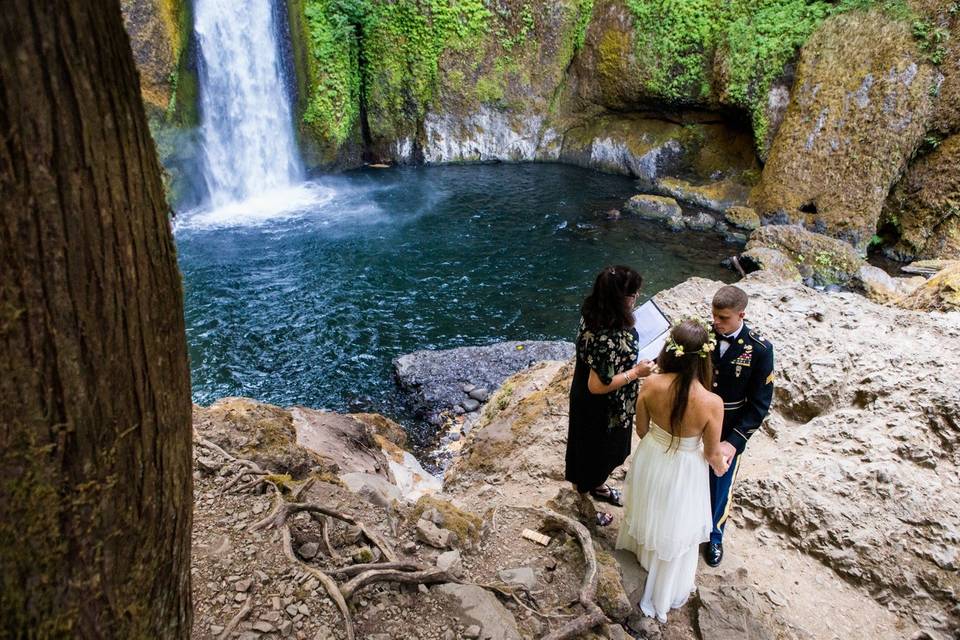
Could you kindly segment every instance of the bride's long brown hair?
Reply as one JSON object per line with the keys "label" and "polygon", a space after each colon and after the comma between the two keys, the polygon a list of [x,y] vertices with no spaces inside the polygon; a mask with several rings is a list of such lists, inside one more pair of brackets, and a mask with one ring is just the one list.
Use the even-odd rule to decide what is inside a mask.
{"label": "bride's long brown hair", "polygon": [[[682,423],[688,405],[689,393],[692,383],[696,378],[707,390],[711,389],[713,368],[710,352],[704,350],[704,345],[711,341],[708,329],[696,320],[689,319],[680,323],[671,330],[670,339],[661,351],[657,359],[657,364],[661,373],[672,373],[677,374],[670,387],[673,394],[669,428],[672,446],[674,440],[680,437]],[[671,342],[683,350],[669,348]]]}

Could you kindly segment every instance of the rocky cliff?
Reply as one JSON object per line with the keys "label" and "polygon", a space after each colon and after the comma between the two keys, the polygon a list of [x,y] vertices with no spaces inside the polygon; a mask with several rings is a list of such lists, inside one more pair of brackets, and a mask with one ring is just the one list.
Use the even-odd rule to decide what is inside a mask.
{"label": "rocky cliff", "polygon": [[[472,0],[457,2],[414,0],[288,0],[285,4],[298,89],[297,118],[301,146],[308,166],[323,169],[356,167],[364,162],[559,161],[641,177],[657,192],[663,178],[683,177],[697,187],[731,179],[745,191],[764,223],[793,223],[849,242],[860,251],[881,243],[896,258],[958,257],[956,187],[939,179],[958,173],[954,137],[960,128],[960,4],[935,0],[765,0],[761,2],[702,0],[688,2],[603,0]],[[182,124],[195,108],[195,82],[189,70],[187,1],[127,0],[123,6],[143,78],[145,100],[168,114],[172,104]],[[162,127],[154,127],[168,168],[187,161],[168,152]]]}
{"label": "rocky cliff", "polygon": [[[955,382],[960,372],[960,312],[924,313],[877,305],[855,294],[825,294],[761,271],[740,282],[751,296],[747,319],[776,345],[776,391],[770,419],[749,443],[737,484],[724,563],[716,569],[700,566],[698,596],[661,626],[639,617],[634,609],[645,575],[630,554],[614,552],[612,545],[622,512],[610,528],[581,530],[590,539],[590,553],[554,514],[592,523],[592,505],[580,502],[562,482],[567,400],[572,363],[541,362],[509,378],[489,399],[467,437],[450,445],[456,456],[441,485],[430,479],[402,447],[404,434],[388,420],[373,416],[342,416],[299,408],[285,409],[232,398],[195,411],[197,501],[195,511],[196,637],[207,637],[235,630],[250,636],[345,638],[345,610],[361,638],[541,638],[589,611],[576,590],[596,562],[595,600],[599,624],[583,637],[704,638],[957,638],[960,547],[960,399]],[[718,283],[694,278],[656,297],[671,315],[706,314]],[[546,547],[521,536],[525,528],[547,533]],[[346,599],[340,611],[329,592]]]}

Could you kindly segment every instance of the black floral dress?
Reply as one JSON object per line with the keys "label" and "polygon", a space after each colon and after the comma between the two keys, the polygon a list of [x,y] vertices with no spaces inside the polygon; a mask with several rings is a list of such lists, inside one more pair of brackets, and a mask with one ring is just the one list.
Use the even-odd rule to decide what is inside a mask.
{"label": "black floral dress", "polygon": [[591,368],[605,385],[611,384],[614,376],[634,366],[638,356],[638,335],[635,329],[590,331],[581,319],[576,344],[576,363],[570,394],[565,478],[577,486],[578,491],[585,492],[602,485],[612,471],[623,463],[629,454],[639,382],[634,381],[608,394],[591,394],[587,385]]}

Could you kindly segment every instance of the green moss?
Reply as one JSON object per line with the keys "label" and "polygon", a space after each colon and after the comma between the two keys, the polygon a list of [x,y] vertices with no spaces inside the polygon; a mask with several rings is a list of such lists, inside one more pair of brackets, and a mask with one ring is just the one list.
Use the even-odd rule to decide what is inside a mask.
{"label": "green moss", "polygon": [[366,14],[360,3],[338,0],[304,0],[303,11],[305,22],[307,48],[306,67],[309,85],[301,119],[316,141],[338,145],[345,142],[357,126],[360,116],[361,83],[358,32]]}
{"label": "green moss", "polygon": [[410,523],[415,523],[420,519],[424,512],[430,509],[436,509],[443,517],[443,528],[455,532],[460,540],[468,540],[479,541],[482,519],[469,512],[461,510],[449,502],[429,496],[422,496],[417,502],[409,517]]}
{"label": "green moss", "polygon": [[465,52],[477,48],[488,30],[490,14],[481,0],[397,0],[372,3],[363,24],[363,54],[361,62],[367,88],[364,98],[368,110],[371,135],[394,138],[412,130],[437,95],[440,56],[447,48]]}
{"label": "green moss", "polygon": [[[718,95],[722,103],[742,108],[750,114],[757,146],[762,149],[766,141],[769,125],[766,114],[767,97],[771,87],[815,29],[828,17],[853,10],[879,8],[895,19],[909,21],[916,19],[904,0],[688,0],[681,2],[670,0],[628,0],[627,4],[634,17],[636,54],[642,63],[646,89],[654,96],[677,103],[704,103]],[[946,37],[924,24],[914,27],[917,38],[931,41],[932,50],[938,51]]]}
{"label": "green moss", "polygon": [[576,28],[574,38],[574,50],[577,51],[583,47],[586,37],[586,32],[592,16],[594,0],[578,0],[577,4],[578,16],[577,14]]}

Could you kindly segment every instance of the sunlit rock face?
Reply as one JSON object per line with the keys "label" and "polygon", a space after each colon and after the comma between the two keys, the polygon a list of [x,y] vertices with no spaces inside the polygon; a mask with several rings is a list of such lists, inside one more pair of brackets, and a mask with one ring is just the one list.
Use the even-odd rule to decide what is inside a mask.
{"label": "sunlit rock face", "polygon": [[878,13],[850,13],[827,20],[802,49],[790,105],[775,139],[759,185],[752,195],[752,204],[766,221],[800,223],[812,230],[843,239],[862,250],[874,235],[886,195],[918,146],[930,121],[939,74],[918,49],[909,25]]}

